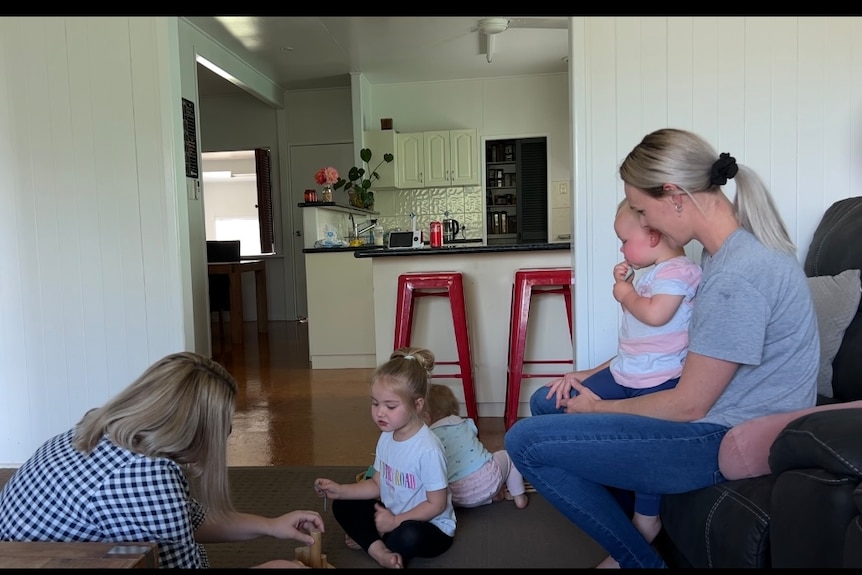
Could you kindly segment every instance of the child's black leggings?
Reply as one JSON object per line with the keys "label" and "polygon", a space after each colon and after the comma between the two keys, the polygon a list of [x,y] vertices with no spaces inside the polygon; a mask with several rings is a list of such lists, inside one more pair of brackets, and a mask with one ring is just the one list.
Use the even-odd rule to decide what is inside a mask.
{"label": "child's black leggings", "polygon": [[450,548],[454,540],[430,522],[410,520],[404,522],[393,531],[380,536],[376,528],[374,519],[377,500],[345,500],[339,499],[332,501],[332,511],[335,518],[347,534],[366,552],[374,541],[381,539],[389,550],[400,554],[405,568],[412,557],[421,557],[425,558],[438,556]]}

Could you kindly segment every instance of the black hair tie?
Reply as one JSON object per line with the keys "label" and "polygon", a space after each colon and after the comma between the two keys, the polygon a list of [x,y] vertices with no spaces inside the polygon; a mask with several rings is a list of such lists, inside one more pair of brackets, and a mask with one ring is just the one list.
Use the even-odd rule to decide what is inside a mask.
{"label": "black hair tie", "polygon": [[738,172],[738,166],[734,157],[730,156],[729,153],[721,153],[718,160],[715,161],[711,169],[710,184],[721,186],[726,184],[728,179],[732,179]]}

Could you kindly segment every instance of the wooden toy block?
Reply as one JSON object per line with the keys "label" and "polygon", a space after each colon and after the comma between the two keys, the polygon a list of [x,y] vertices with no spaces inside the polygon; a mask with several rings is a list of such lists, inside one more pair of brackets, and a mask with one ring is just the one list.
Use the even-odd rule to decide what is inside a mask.
{"label": "wooden toy block", "polygon": [[299,547],[295,549],[295,559],[312,568],[336,568],[328,562],[325,554],[322,553],[322,534],[314,529],[311,533],[315,541],[309,546]]}

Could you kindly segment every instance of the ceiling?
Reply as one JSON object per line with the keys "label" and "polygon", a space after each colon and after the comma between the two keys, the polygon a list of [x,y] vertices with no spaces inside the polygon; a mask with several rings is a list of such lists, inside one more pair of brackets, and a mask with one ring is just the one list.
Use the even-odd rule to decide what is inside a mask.
{"label": "ceiling", "polygon": [[[186,16],[185,19],[286,90],[350,86],[350,72],[362,73],[372,85],[399,83],[431,82],[519,75],[566,72],[568,68],[568,18],[563,16],[547,17],[502,17],[507,28],[490,37],[477,30],[481,16],[419,17],[284,17],[262,16]],[[241,89],[199,65],[199,92],[202,96],[235,93]],[[492,38],[491,62],[488,62],[488,38]]]}

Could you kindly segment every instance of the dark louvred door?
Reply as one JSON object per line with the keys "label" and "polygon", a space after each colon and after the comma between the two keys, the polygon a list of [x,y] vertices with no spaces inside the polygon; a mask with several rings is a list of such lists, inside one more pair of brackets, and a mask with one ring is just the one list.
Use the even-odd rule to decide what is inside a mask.
{"label": "dark louvred door", "polygon": [[257,202],[260,236],[261,253],[274,253],[274,231],[272,207],[271,157],[270,148],[256,148],[255,155],[257,190]]}
{"label": "dark louvred door", "polygon": [[516,140],[516,153],[517,171],[516,192],[518,236],[518,243],[546,243],[548,239],[548,215],[547,145],[546,138],[528,138]]}

